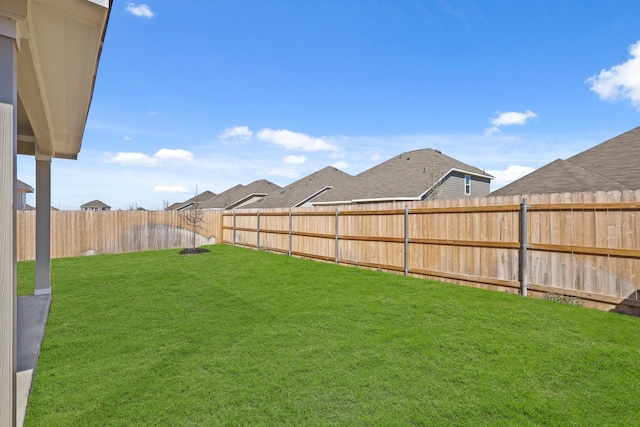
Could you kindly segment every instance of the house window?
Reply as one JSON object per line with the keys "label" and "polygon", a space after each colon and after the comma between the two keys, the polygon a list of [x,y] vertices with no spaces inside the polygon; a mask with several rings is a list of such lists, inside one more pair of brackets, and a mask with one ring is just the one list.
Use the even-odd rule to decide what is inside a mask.
{"label": "house window", "polygon": [[471,193],[471,176],[469,175],[465,175],[465,195],[470,195]]}

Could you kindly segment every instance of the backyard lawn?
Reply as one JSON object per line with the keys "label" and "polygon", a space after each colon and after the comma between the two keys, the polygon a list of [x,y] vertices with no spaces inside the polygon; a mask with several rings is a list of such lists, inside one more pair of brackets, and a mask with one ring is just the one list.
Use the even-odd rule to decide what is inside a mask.
{"label": "backyard lawn", "polygon": [[[316,426],[439,425],[543,426],[637,425],[640,396],[640,318],[555,303],[309,260],[218,244],[209,253],[182,256],[175,250],[52,260],[52,305],[26,419],[25,426],[153,426],[266,425]],[[34,262],[23,262],[18,265],[19,294],[33,293]]]}

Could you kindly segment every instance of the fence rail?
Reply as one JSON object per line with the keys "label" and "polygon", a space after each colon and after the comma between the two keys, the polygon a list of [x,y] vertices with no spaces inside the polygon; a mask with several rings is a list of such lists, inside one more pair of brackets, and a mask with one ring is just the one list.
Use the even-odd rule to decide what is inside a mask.
{"label": "fence rail", "polygon": [[539,195],[526,196],[526,211],[522,207],[525,197],[519,196],[409,203],[405,207],[394,204],[352,206],[336,208],[304,208],[263,211],[255,210],[222,213],[222,242],[327,261],[387,270],[404,274],[444,280],[473,286],[539,296],[550,292],[579,297],[589,306],[640,314],[639,288],[640,254],[640,191]]}
{"label": "fence rail", "polygon": [[[173,211],[51,211],[51,258],[57,258],[96,254],[104,254],[188,247],[193,244],[193,234],[181,213]],[[19,261],[35,259],[35,211],[17,211],[17,257]],[[203,220],[196,236],[196,245],[213,244],[220,240],[221,232],[221,213],[217,211],[203,211]]]}

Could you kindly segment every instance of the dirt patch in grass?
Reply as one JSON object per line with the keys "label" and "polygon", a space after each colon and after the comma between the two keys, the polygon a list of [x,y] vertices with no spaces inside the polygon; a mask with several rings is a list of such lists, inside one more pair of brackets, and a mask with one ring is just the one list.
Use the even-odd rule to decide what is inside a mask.
{"label": "dirt patch in grass", "polygon": [[211,251],[205,248],[186,248],[180,251],[181,256],[182,255],[194,254],[198,254],[208,252],[210,252]]}

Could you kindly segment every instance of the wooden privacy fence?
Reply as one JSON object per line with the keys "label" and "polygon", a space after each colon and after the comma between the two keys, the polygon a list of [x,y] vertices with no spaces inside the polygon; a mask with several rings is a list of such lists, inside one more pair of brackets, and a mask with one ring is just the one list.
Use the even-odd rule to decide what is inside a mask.
{"label": "wooden privacy fence", "polygon": [[[57,258],[96,254],[104,254],[189,247],[193,244],[193,234],[185,220],[183,212],[171,211],[51,211],[51,258]],[[17,211],[17,257],[19,261],[35,259],[35,242],[36,238],[35,211]],[[196,237],[196,245],[215,244],[221,236],[221,211],[201,211],[204,216]]]}
{"label": "wooden privacy fence", "polygon": [[640,255],[640,191],[516,196],[391,204],[312,208],[233,211],[222,214],[222,242],[328,261],[396,272],[402,274],[436,279],[483,288],[541,296],[546,293],[554,293],[581,298],[586,306],[640,315],[639,287]]}

